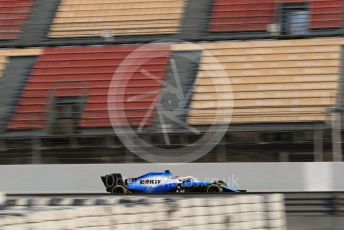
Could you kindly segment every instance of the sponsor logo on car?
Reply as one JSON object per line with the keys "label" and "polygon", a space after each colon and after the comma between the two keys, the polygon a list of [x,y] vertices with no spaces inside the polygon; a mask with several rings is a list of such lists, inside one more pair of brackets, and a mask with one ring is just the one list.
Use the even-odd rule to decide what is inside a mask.
{"label": "sponsor logo on car", "polygon": [[158,184],[162,181],[160,180],[150,180],[146,179],[148,180],[140,180],[140,184]]}

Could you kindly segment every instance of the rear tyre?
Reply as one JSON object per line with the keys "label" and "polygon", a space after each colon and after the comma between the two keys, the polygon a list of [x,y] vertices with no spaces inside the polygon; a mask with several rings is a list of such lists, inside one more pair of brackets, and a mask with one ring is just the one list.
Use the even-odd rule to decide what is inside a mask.
{"label": "rear tyre", "polygon": [[208,186],[207,189],[207,193],[219,193],[223,192],[223,190],[221,186],[217,184],[212,184]]}
{"label": "rear tyre", "polygon": [[126,194],[130,193],[128,191],[128,189],[121,185],[117,185],[113,187],[111,193],[112,194]]}
{"label": "rear tyre", "polygon": [[226,183],[223,181],[219,180],[219,181],[214,182],[219,185],[222,185],[226,186]]}
{"label": "rear tyre", "polygon": [[112,188],[117,185],[121,185],[123,186],[124,184],[123,179],[121,175],[122,174],[109,174],[111,175],[106,175],[105,178],[105,182],[104,182],[106,187],[108,188]]}

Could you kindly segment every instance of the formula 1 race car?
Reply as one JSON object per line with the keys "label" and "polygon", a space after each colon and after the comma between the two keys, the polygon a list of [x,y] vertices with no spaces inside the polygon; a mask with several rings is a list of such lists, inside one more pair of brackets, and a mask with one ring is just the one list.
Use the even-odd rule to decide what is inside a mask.
{"label": "formula 1 race car", "polygon": [[192,192],[221,193],[227,192],[231,193],[246,192],[245,190],[237,190],[228,186],[227,184],[222,181],[206,182],[202,182],[190,176],[181,177],[175,176],[168,170],[164,172],[152,172],[141,176],[136,178],[123,179],[121,174],[111,174],[101,177],[102,181],[106,188],[106,191],[112,194],[121,194],[144,193],[152,194],[173,193],[194,193]]}

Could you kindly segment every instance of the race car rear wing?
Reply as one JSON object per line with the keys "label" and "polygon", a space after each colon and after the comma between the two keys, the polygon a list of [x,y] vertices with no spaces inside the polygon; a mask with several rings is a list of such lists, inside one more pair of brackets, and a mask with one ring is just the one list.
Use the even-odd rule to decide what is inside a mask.
{"label": "race car rear wing", "polygon": [[118,185],[124,185],[124,182],[121,174],[115,173],[114,174],[110,174],[105,176],[101,176],[101,179],[103,183],[106,188],[106,191],[109,192],[113,189],[112,188]]}

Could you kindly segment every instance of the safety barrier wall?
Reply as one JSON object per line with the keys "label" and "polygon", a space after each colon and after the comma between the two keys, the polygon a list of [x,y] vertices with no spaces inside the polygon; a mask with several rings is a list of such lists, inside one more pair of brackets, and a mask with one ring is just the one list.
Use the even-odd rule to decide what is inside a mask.
{"label": "safety barrier wall", "polygon": [[[57,209],[67,208],[71,206],[77,207],[102,206],[111,206],[123,204],[147,203],[147,199],[153,196],[135,196],[136,199],[126,199],[134,196],[126,196],[122,197],[118,196],[103,196],[99,194],[86,194],[84,195],[80,194],[58,195],[58,194],[42,196],[43,195],[8,195],[7,198],[5,194],[0,196],[0,204],[3,210],[16,210],[19,212],[23,210],[33,210],[44,207],[48,209],[58,208]],[[304,192],[290,193],[283,193],[285,202],[285,210],[287,214],[312,214],[343,215],[344,211],[344,192]],[[189,199],[193,197],[205,199],[213,198],[217,197],[218,199],[239,196],[241,196],[264,195],[262,194],[210,194],[202,193],[204,194],[181,194],[173,195],[169,194],[168,198],[165,198],[165,201]],[[157,195],[161,198],[165,196]]]}
{"label": "safety barrier wall", "polygon": [[282,230],[286,229],[284,199],[282,195],[275,194],[273,195],[247,195],[217,198],[184,198],[180,199],[146,198],[117,198],[118,204],[110,206],[99,206],[76,208],[58,210],[44,211],[33,211],[19,217],[13,216],[5,216],[0,219],[0,228],[6,230],[13,229],[20,230],[33,229],[37,230],[49,229],[53,230],[82,228],[83,229],[108,229],[113,226],[117,229],[179,229],[183,230],[192,229],[234,229],[238,230],[247,229],[269,229]]}
{"label": "safety barrier wall", "polygon": [[148,172],[161,171],[168,169],[175,175],[186,176],[190,175],[202,180],[210,181],[217,180],[222,180],[234,187],[240,189],[244,189],[250,192],[281,192],[336,191],[344,191],[344,182],[341,177],[344,172],[344,167],[343,163],[294,163],[203,163],[181,164],[95,164],[74,165],[72,164],[64,165],[16,165],[0,166],[0,189],[7,193],[23,194],[38,193],[56,194],[61,193],[105,193],[105,187],[101,181],[100,176],[112,173],[122,173],[123,177],[130,178],[136,177],[144,174]]}

